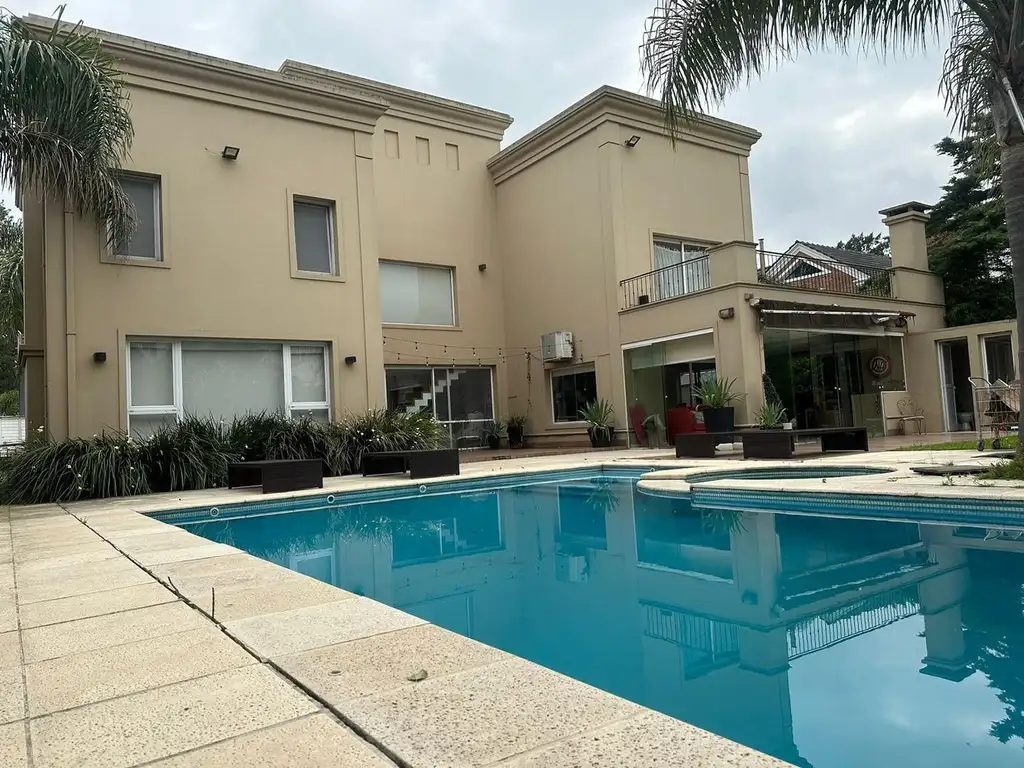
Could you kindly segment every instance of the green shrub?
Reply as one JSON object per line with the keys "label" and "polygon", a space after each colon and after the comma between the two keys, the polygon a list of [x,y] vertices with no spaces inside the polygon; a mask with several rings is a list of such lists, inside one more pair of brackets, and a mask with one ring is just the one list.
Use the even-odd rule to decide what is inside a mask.
{"label": "green shrub", "polygon": [[218,421],[187,415],[181,422],[162,428],[142,443],[143,460],[152,491],[196,490],[226,486],[228,463],[239,459],[226,435],[226,431]]}
{"label": "green shrub", "polygon": [[20,415],[20,394],[19,390],[8,390],[0,393],[0,416],[16,416]]}
{"label": "green shrub", "polygon": [[7,504],[31,504],[73,501],[83,499],[128,496],[147,493],[151,490],[145,468],[142,445],[121,432],[111,432],[88,439],[74,439],[58,441],[42,438],[7,456],[0,463],[0,502]]}
{"label": "green shrub", "polygon": [[138,440],[116,431],[85,439],[57,441],[42,438],[0,460],[0,504],[22,504],[67,502],[85,499],[135,495],[158,491],[182,491],[225,486],[230,461],[320,458],[327,476],[359,472],[363,452],[445,447],[450,441],[448,430],[430,415],[378,410],[346,417],[337,423],[323,424],[306,417],[293,420],[272,412],[241,416],[227,426],[215,419],[187,416],[180,422],[160,429],[148,439]]}
{"label": "green shrub", "polygon": [[362,414],[351,415],[331,427],[343,454],[345,473],[359,472],[363,453],[373,451],[390,451],[447,447],[450,443],[450,435],[447,428],[427,413],[409,413],[392,410],[372,410]]}

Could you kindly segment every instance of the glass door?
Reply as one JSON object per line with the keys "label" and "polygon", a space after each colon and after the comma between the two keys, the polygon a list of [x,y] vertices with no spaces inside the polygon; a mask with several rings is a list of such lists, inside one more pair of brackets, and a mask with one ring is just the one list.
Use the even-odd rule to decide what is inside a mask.
{"label": "glass door", "polygon": [[952,342],[940,342],[938,346],[940,362],[940,382],[944,424],[945,431],[957,431],[958,427],[957,417],[955,375],[954,375]]}

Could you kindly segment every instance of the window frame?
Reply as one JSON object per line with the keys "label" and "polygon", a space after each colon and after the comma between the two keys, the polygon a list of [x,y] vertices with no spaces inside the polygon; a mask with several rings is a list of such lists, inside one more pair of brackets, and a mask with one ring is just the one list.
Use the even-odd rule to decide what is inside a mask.
{"label": "window frame", "polygon": [[554,384],[555,378],[567,376],[574,376],[589,373],[593,374],[595,379],[594,384],[595,398],[600,399],[595,363],[591,365],[562,370],[552,370],[548,378],[548,392],[550,400],[550,409],[552,424],[556,425],[568,425],[570,426],[588,423],[579,418],[579,414],[577,409],[577,418],[573,420],[558,420],[555,408],[555,399]]}
{"label": "window frame", "polygon": [[[341,280],[341,263],[337,230],[338,215],[336,201],[332,199],[293,193],[289,193],[290,202],[289,211],[291,263],[292,277],[303,279],[328,280]],[[300,269],[295,212],[297,205],[315,206],[325,209],[327,213],[327,225],[329,254],[331,269],[330,273]]]}
{"label": "window frame", "polygon": [[[323,342],[266,342],[257,339],[191,338],[174,338],[142,336],[125,338],[126,424],[128,434],[132,434],[131,416],[163,416],[174,415],[176,421],[180,422],[186,414],[183,399],[182,343],[195,341],[272,343],[280,346],[283,359],[284,401],[281,405],[287,418],[293,419],[296,411],[325,412],[329,421],[332,417],[331,396],[331,367],[330,344]],[[171,346],[172,362],[172,391],[173,403],[168,405],[132,405],[131,367],[131,347],[133,343],[165,344]],[[324,356],[325,401],[293,402],[292,397],[293,388],[292,379],[291,351],[293,347],[320,348]]]}
{"label": "window frame", "polygon": [[[417,364],[389,364],[385,364],[384,402],[387,403],[389,392],[387,382],[387,370],[413,370],[426,371],[430,373],[431,399],[429,412],[437,422],[446,427],[452,436],[455,424],[480,424],[499,421],[497,416],[496,387],[495,382],[497,370],[494,365],[483,365],[479,366],[469,365],[454,366]],[[490,387],[490,396],[492,417],[483,419],[451,419],[450,384],[446,389],[448,393],[448,407],[449,419],[442,420],[438,414],[436,393],[433,389],[436,383],[435,371],[445,371],[446,377],[450,377],[451,371],[472,370],[483,369],[489,371]]]}
{"label": "window frame", "polygon": [[[691,287],[690,283],[695,281],[686,265],[691,262],[707,258],[712,244],[695,239],[663,234],[652,230],[650,234],[650,261],[652,274],[664,270],[660,275],[654,275],[653,293],[657,301],[668,300],[710,289],[710,262],[707,263],[704,278],[701,282],[702,287]],[[678,245],[681,258],[679,263],[661,267],[656,266],[656,247],[660,244],[673,246]],[[668,271],[678,267],[682,291],[677,293],[665,288],[665,284],[672,285],[666,281],[659,285],[659,277],[668,278]],[[700,251],[700,255],[687,258],[688,248],[690,253]]]}
{"label": "window frame", "polygon": [[164,186],[165,178],[163,174],[129,170],[121,170],[116,173],[117,180],[130,179],[149,183],[153,185],[154,245],[154,258],[141,257],[128,254],[117,253],[110,243],[110,224],[103,228],[106,238],[106,242],[101,250],[101,262],[112,264],[169,268],[165,254],[164,215]]}
{"label": "window frame", "polygon": [[452,324],[398,322],[385,320],[382,311],[381,320],[382,326],[453,330],[451,329],[459,329],[459,319],[457,293],[456,268],[451,265],[406,261],[390,259],[378,259],[378,280],[382,290],[384,283],[380,278],[380,264],[388,264],[409,267],[439,270],[447,270],[449,278],[451,300]]}

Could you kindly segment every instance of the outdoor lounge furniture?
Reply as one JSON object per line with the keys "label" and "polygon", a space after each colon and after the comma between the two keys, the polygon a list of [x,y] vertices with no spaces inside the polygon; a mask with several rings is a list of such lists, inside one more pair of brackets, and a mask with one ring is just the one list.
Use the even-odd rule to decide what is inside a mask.
{"label": "outdoor lounge furniture", "polygon": [[318,459],[302,459],[298,460],[273,460],[230,463],[228,467],[228,488],[262,486],[262,493],[274,493],[323,487],[323,462]]}
{"label": "outdoor lounge furniture", "polygon": [[778,429],[752,429],[723,433],[686,433],[675,435],[676,458],[714,458],[716,444],[742,440],[744,458],[781,459],[792,458],[797,437],[814,437],[820,440],[822,452],[868,450],[867,427],[827,427],[822,428],[788,430]]}
{"label": "outdoor lounge furniture", "polygon": [[362,454],[362,476],[409,473],[412,479],[435,477],[460,474],[458,449],[439,449],[437,450],[419,450],[376,452]]}

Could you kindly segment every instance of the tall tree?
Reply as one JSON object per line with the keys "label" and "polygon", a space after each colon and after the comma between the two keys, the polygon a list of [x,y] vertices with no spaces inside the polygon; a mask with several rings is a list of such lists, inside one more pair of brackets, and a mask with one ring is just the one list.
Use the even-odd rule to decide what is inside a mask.
{"label": "tall tree", "polygon": [[891,255],[890,250],[890,239],[888,236],[873,232],[871,233],[863,233],[851,235],[849,239],[838,242],[835,247],[841,249],[875,254],[888,257]]}
{"label": "tall tree", "polygon": [[[641,49],[641,64],[649,90],[660,95],[668,125],[675,131],[680,122],[721,102],[736,86],[802,51],[874,48],[883,53],[918,52],[950,30],[940,85],[948,109],[964,132],[990,112],[1001,151],[1001,172],[1018,323],[1019,359],[1024,360],[1024,113],[1024,0],[739,0],[659,0],[648,21]],[[1024,412],[1021,408],[1020,421],[1024,428]],[[1019,450],[1024,457],[1024,440]]]}
{"label": "tall tree", "polygon": [[947,309],[946,320],[949,326],[1014,318],[1015,309],[1012,270],[998,157],[998,149],[993,138],[990,121],[983,120],[959,139],[945,138],[936,145],[937,151],[953,160],[953,175],[943,189],[943,195],[932,210],[928,226],[928,241],[931,269],[943,277]]}
{"label": "tall tree", "polygon": [[118,181],[117,172],[134,139],[126,91],[113,57],[103,49],[98,38],[80,25],[61,24],[64,7],[59,7],[55,24],[48,32],[41,33],[10,13],[0,10],[0,186],[35,189],[63,195],[66,204],[81,213],[109,223],[109,238],[115,244],[127,243],[135,229],[135,211]]}

